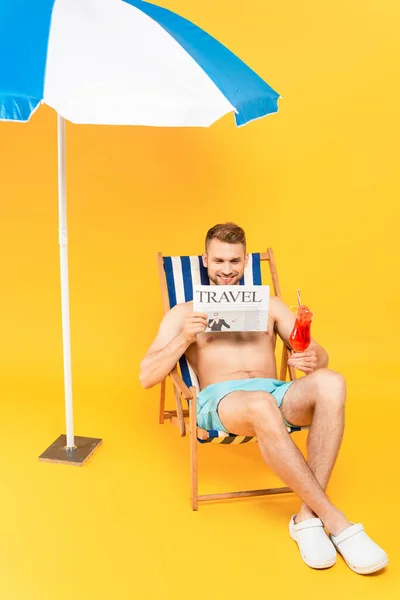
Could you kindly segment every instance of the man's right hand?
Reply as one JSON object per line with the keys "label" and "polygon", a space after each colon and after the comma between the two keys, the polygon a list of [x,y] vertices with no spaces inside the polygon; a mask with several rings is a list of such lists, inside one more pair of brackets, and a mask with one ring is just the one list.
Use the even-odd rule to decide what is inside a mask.
{"label": "man's right hand", "polygon": [[203,333],[207,327],[207,322],[208,316],[206,313],[198,312],[193,312],[184,318],[184,323],[182,333],[185,340],[188,344],[192,344],[196,339],[196,334]]}

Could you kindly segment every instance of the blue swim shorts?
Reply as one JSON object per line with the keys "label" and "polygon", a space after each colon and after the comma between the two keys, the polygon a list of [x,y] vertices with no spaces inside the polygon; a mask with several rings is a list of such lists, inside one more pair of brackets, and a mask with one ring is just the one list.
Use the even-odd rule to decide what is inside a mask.
{"label": "blue swim shorts", "polygon": [[208,385],[197,395],[197,423],[199,427],[208,430],[214,430],[228,432],[221,422],[218,413],[218,406],[220,401],[231,392],[238,391],[262,391],[267,392],[274,396],[279,408],[287,391],[293,381],[286,382],[269,378],[249,378],[251,379],[231,380]]}

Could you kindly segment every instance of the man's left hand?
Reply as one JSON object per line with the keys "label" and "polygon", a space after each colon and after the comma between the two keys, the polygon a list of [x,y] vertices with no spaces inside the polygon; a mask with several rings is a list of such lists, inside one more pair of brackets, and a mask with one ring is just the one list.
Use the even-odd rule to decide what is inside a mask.
{"label": "man's left hand", "polygon": [[318,367],[318,360],[316,352],[313,350],[307,350],[304,352],[294,352],[291,356],[288,361],[288,365],[293,367],[302,372],[309,374],[315,371]]}

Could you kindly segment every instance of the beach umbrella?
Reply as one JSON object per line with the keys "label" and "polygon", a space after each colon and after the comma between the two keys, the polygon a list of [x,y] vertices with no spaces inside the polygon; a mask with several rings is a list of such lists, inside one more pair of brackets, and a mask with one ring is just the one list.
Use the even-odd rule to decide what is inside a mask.
{"label": "beach umbrella", "polygon": [[139,0],[0,0],[0,120],[26,122],[42,103],[52,107],[58,114],[58,175],[59,226],[66,423],[66,436],[60,436],[40,458],[82,464],[102,440],[74,436],[73,415],[68,270],[68,244],[66,208],[65,139],[65,120],[80,124],[137,125],[168,127],[207,127],[231,111],[238,127],[277,111],[278,94],[248,66],[218,41],[188,20],[164,8]]}

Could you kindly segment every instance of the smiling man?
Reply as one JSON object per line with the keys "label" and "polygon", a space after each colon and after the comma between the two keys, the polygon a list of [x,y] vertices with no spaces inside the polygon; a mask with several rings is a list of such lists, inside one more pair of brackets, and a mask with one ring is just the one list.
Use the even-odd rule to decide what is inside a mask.
{"label": "smiling man", "polygon": [[[149,388],[161,382],[175,366],[184,353],[197,374],[201,389],[197,401],[197,421],[200,428],[219,430],[245,436],[256,436],[264,462],[303,500],[299,512],[290,519],[289,534],[298,544],[303,559],[308,566],[319,569],[334,566],[338,550],[351,569],[360,574],[371,573],[386,567],[388,556],[366,533],[360,523],[354,524],[330,501],[325,491],[340,448],[344,430],[345,382],[341,375],[328,369],[328,353],[313,339],[306,352],[293,354],[288,363],[307,375],[295,381],[285,382],[278,380],[275,354],[276,334],[289,347],[289,337],[296,317],[277,296],[270,298],[267,332],[236,332],[206,333],[207,314],[193,312],[193,302],[178,304],[165,315],[155,339],[141,363],[140,378],[143,387]],[[207,232],[202,259],[212,285],[239,285],[248,261],[245,232],[234,223],[217,224]],[[310,425],[308,440],[308,458],[307,462],[288,434],[286,424],[297,426]]]}

